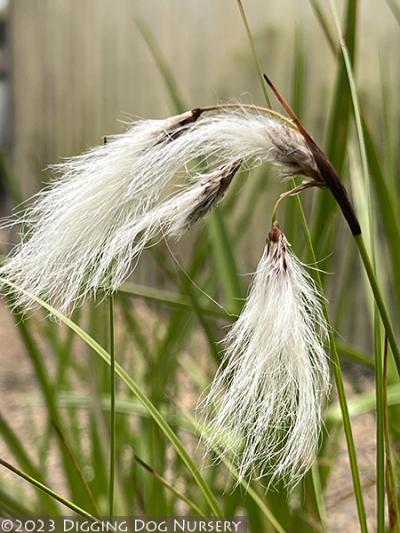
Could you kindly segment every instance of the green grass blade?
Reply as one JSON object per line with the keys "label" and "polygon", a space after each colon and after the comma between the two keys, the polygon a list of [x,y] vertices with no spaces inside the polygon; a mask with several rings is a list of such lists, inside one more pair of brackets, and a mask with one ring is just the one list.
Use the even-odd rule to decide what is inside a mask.
{"label": "green grass blade", "polygon": [[399,24],[400,26],[400,7],[397,3],[396,0],[386,0],[388,5],[390,8],[394,17]]}
{"label": "green grass blade", "polygon": [[183,99],[180,95],[179,89],[174,77],[157,43],[147,25],[141,20],[135,18],[135,23],[137,28],[141,34],[148,47],[151,54],[158,68],[166,86],[174,107],[177,113],[183,113],[186,109]]}
{"label": "green grass blade", "polygon": [[335,55],[337,52],[337,47],[333,32],[330,26],[329,22],[320,5],[319,0],[309,0],[310,4],[323,32],[331,50]]}
{"label": "green grass blade", "polygon": [[[138,399],[146,408],[154,420],[171,443],[180,457],[191,473],[199,488],[209,504],[210,508],[215,515],[220,516],[221,512],[219,505],[214,495],[197,468],[193,461],[188,454],[184,446],[160,412],[154,406],[147,396],[138,385],[116,361],[115,366],[115,372],[125,383]],[[91,349],[105,361],[107,365],[111,364],[110,354],[79,326],[57,310],[42,300],[34,296],[27,291],[20,288],[6,278],[2,278],[2,283],[4,283],[14,290],[21,292],[30,298],[75,332]]]}
{"label": "green grass blade", "polygon": [[237,0],[239,10],[248,39],[253,57],[256,66],[256,70],[263,93],[268,106],[271,107],[271,104],[268,92],[268,89],[264,79],[263,72],[259,60],[252,35],[243,6],[241,0]]}
{"label": "green grass blade", "polygon": [[387,503],[390,527],[391,531],[398,531],[399,523],[398,489],[397,488],[395,469],[395,464],[393,460],[393,452],[390,431],[388,405],[388,390],[387,386],[388,370],[388,344],[387,339],[385,336],[384,345],[383,382],[384,408],[384,435],[386,456],[385,473],[387,499]]}
{"label": "green grass blade", "polygon": [[194,512],[200,516],[206,516],[205,512],[201,509],[191,500],[184,494],[180,491],[154,470],[151,466],[146,463],[136,455],[135,456],[136,460],[142,467],[159,481],[163,485],[181,500],[185,502]]}
{"label": "green grass blade", "polygon": [[226,226],[223,221],[221,214],[217,207],[209,218],[208,223],[209,234],[213,251],[213,257],[217,278],[224,288],[225,299],[227,307],[235,313],[240,313],[242,303],[241,299],[243,292],[240,281],[232,247],[231,245],[232,241],[228,233]]}
{"label": "green grass blade", "polygon": [[[20,467],[27,473],[41,481],[44,481],[42,475],[39,470],[34,464],[27,451],[24,445],[3,416],[0,413],[0,433],[4,443],[5,443]],[[57,515],[59,510],[56,504],[44,494],[41,498],[41,507],[51,514]]]}
{"label": "green grass blade", "polygon": [[79,515],[83,516],[96,521],[95,517],[77,505],[70,501],[41,482],[0,458],[0,465],[1,465],[14,473],[34,486],[64,505]]}
{"label": "green grass blade", "polygon": [[115,474],[116,450],[116,419],[115,406],[116,386],[115,363],[115,343],[114,320],[114,297],[112,294],[109,298],[109,343],[110,365],[110,454],[109,477],[109,516],[112,517],[114,513]]}
{"label": "green grass blade", "polygon": [[378,533],[385,533],[385,468],[385,431],[384,427],[385,419],[385,404],[383,374],[383,344],[381,341],[381,324],[379,320],[379,315],[375,311],[374,316],[375,358],[375,369],[376,409],[376,481],[377,503],[377,529]]}

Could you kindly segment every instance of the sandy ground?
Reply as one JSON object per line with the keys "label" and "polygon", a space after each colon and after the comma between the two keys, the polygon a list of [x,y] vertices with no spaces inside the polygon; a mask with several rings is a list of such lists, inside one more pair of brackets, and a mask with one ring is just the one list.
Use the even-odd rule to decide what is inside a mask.
{"label": "sandy ground", "polygon": [[[33,372],[29,360],[19,339],[15,325],[6,307],[1,303],[0,308],[0,351],[1,355],[0,388],[0,412],[9,422],[29,449],[29,443],[34,441],[44,423],[44,409],[35,401],[31,403],[26,401],[27,397],[39,398]],[[327,493],[327,511],[329,530],[334,533],[353,533],[359,530],[345,443],[342,437],[339,455],[334,467]],[[369,414],[356,418],[353,425],[358,454],[367,509],[371,531],[374,530],[375,491],[374,480],[375,428],[373,415]],[[10,473],[1,471],[1,476],[15,483],[26,491],[26,485],[16,481],[14,476]],[[10,454],[4,443],[0,439],[0,457],[12,460]],[[55,473],[54,478],[54,489],[62,490],[62,484]],[[50,453],[49,458],[50,463],[49,471],[56,470],[55,460]],[[347,383],[348,392],[351,393],[351,386]]]}

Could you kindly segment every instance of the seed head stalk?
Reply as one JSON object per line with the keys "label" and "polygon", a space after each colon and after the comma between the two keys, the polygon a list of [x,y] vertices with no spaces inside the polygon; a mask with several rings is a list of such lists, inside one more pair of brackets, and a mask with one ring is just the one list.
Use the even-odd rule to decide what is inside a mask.
{"label": "seed head stalk", "polygon": [[115,483],[116,435],[116,420],[115,403],[116,385],[115,362],[115,338],[114,315],[114,296],[110,294],[109,299],[109,342],[110,364],[110,456],[109,479],[109,515],[111,518],[114,514]]}

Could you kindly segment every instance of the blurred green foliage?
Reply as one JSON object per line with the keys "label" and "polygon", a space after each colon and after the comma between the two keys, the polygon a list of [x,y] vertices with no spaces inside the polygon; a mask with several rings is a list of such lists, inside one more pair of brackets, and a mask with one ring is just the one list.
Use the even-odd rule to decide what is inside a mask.
{"label": "blurred green foliage", "polygon": [[[237,487],[234,467],[226,461],[217,465],[210,456],[202,469],[203,453],[197,444],[201,428],[189,413],[215,372],[221,357],[220,339],[240,311],[246,292],[246,283],[239,271],[241,243],[250,238],[258,211],[262,213],[269,182],[269,169],[261,168],[248,175],[244,202],[236,201],[244,183],[237,183],[222,205],[213,212],[206,224],[195,233],[184,269],[171,258],[170,249],[160,244],[148,251],[147,258],[167,288],[160,289],[127,282],[115,296],[115,342],[117,366],[115,469],[116,473],[115,514],[156,516],[222,514],[228,516],[247,514],[251,532],[287,531],[292,532],[323,531],[327,528],[325,502],[326,489],[335,466],[341,437],[342,416],[335,400],[326,408],[325,429],[315,468],[291,495],[281,486],[266,495],[263,480]],[[14,311],[15,324],[37,380],[45,420],[38,439],[28,445],[14,429],[12,413],[0,415],[0,432],[14,466],[26,477],[22,484],[7,476],[0,489],[0,516],[40,516],[65,514],[71,502],[90,515],[108,514],[110,393],[108,340],[109,328],[107,302],[94,302],[85,306],[70,319],[58,315],[59,323],[44,318],[49,310],[45,303],[43,313],[26,318]],[[374,365],[374,342],[379,334],[374,325],[370,293],[362,275],[359,260],[338,209],[327,191],[317,191],[304,199],[304,209],[310,228],[315,253],[328,299],[333,328],[341,358],[371,375]],[[376,266],[392,316],[400,317],[400,217],[399,186],[398,126],[393,119],[391,87],[382,76],[382,96],[376,96],[376,105],[381,107],[385,125],[383,135],[371,121],[366,108],[361,109],[372,190]],[[331,107],[326,113],[325,150],[348,186],[355,192],[361,165],[357,151],[352,99],[348,77],[329,12],[323,2],[312,0],[312,6],[338,65]],[[307,103],[307,81],[312,65],[308,64],[306,48],[298,32],[292,56],[284,59],[293,67],[291,104],[301,118]],[[137,25],[153,57],[177,113],[187,108],[173,73],[173,63],[164,58],[150,29],[139,21]],[[294,199],[288,199],[279,216],[295,251],[306,262],[312,260]],[[397,469],[400,429],[399,420],[400,388],[393,363],[389,363],[388,414],[395,469]],[[357,35],[361,30],[357,1],[347,0],[343,25],[351,64],[357,61]],[[376,409],[374,393],[360,392],[347,401],[351,418]],[[21,199],[8,169],[4,171],[13,203]],[[46,490],[55,480],[62,493],[61,498]],[[49,471],[48,454],[56,456],[57,472]],[[360,349],[353,344],[360,340],[360,323],[363,336]],[[355,199],[356,207],[362,211],[366,206]],[[383,338],[378,338],[383,351]]]}

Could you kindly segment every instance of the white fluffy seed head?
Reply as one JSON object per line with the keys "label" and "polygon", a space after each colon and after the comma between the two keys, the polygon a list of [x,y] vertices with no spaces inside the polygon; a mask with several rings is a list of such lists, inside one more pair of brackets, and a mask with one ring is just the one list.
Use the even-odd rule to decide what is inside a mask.
{"label": "white fluffy seed head", "polygon": [[[197,110],[164,120],[145,120],[134,123],[126,133],[109,138],[107,143],[54,166],[56,178],[48,188],[38,194],[31,208],[15,222],[24,228],[21,244],[14,249],[0,273],[28,292],[47,301],[63,312],[69,312],[88,295],[106,287],[114,291],[128,277],[147,243],[161,234],[178,236],[218,201],[225,191],[224,180],[241,162],[245,168],[266,162],[276,164],[285,176],[300,173],[313,178],[317,172],[312,154],[297,130],[273,115],[263,114],[241,108],[204,114]],[[189,186],[171,194],[172,179],[189,178]],[[29,298],[20,293],[16,303],[29,308],[32,304]],[[201,170],[203,163],[207,164],[207,173]]]}
{"label": "white fluffy seed head", "polygon": [[200,415],[205,418],[206,435],[204,440],[208,447],[230,457],[238,469],[239,479],[269,476],[269,484],[282,479],[289,487],[294,485],[310,467],[316,455],[321,425],[321,411],[324,399],[329,391],[329,364],[323,345],[328,330],[321,306],[321,297],[313,281],[293,254],[282,232],[274,226],[255,275],[248,299],[240,316],[226,338],[227,348],[224,359],[207,396],[200,404]]}

